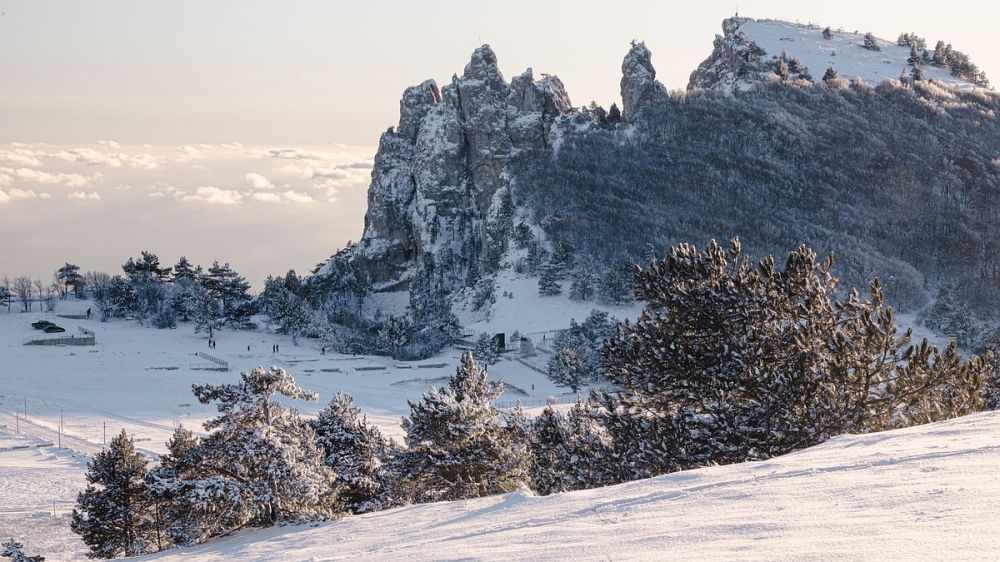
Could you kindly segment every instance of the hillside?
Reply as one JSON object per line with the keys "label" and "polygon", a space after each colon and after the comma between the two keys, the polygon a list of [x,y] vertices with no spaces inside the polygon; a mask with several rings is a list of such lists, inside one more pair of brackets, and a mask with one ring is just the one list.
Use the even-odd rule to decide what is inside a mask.
{"label": "hillside", "polygon": [[[933,43],[917,48],[918,59],[912,62],[910,46],[900,46],[898,42],[875,38],[871,48],[865,48],[865,33],[831,29],[825,36],[823,26],[797,24],[775,20],[759,20],[738,17],[724,20],[723,35],[716,37],[712,55],[692,74],[689,88],[708,88],[732,91],[750,89],[771,71],[766,67],[782,57],[800,62],[810,82],[820,83],[827,69],[833,68],[840,77],[849,80],[860,80],[872,85],[910,75],[914,66],[919,66],[925,79],[971,91],[986,84],[984,78],[975,72],[958,72],[964,76],[957,75],[948,64],[935,64]],[[925,50],[928,54],[926,60],[922,55]]]}
{"label": "hillside", "polygon": [[763,462],[699,469],[607,488],[539,497],[518,493],[467,501],[410,506],[311,527],[275,528],[143,559],[162,561],[283,560],[477,560],[514,559],[637,560],[641,559],[758,560],[964,560],[985,559],[1000,547],[1000,490],[993,481],[1000,466],[1000,414],[994,412],[903,430],[860,436],[844,436],[808,450]]}
{"label": "hillside", "polygon": [[[507,269],[535,276],[552,267],[564,278],[600,278],[634,265],[680,241],[698,244],[740,236],[751,255],[782,254],[802,243],[839,257],[834,271],[846,291],[879,276],[895,309],[916,314],[930,306],[941,286],[954,285],[960,302],[974,310],[983,326],[998,322],[995,295],[1000,283],[998,202],[1000,198],[1000,100],[968,57],[942,41],[940,49],[909,33],[913,47],[836,29],[826,39],[822,27],[734,17],[725,21],[709,58],[693,73],[688,92],[670,92],[657,80],[652,54],[642,42],[633,43],[622,63],[621,108],[574,107],[560,80],[548,75],[536,80],[531,69],[509,81],[499,72],[497,55],[487,44],[475,50],[464,71],[441,89],[431,80],[405,90],[398,125],[383,134],[376,159],[362,239],[321,264],[309,282],[317,294],[341,302],[376,296],[371,302],[404,302],[415,280],[445,296],[470,289],[481,305],[497,300],[496,275]],[[822,80],[828,67],[837,71],[838,78]],[[368,317],[363,323],[372,334],[379,330]],[[381,314],[406,314],[399,305]]]}

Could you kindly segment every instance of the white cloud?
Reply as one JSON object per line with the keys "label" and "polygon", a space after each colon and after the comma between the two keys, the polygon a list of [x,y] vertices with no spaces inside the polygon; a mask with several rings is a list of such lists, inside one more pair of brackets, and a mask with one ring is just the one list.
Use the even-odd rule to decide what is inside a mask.
{"label": "white cloud", "polygon": [[11,197],[4,192],[4,191],[0,190],[0,204],[3,204],[8,203],[11,201]]}
{"label": "white cloud", "polygon": [[267,190],[274,189],[275,185],[264,176],[257,173],[248,173],[245,177],[247,184],[254,189],[262,189]]}
{"label": "white cloud", "polygon": [[40,151],[19,148],[12,150],[0,150],[0,160],[6,161],[17,165],[35,167],[42,166],[43,162],[39,159],[44,153]]}
{"label": "white cloud", "polygon": [[103,181],[103,174],[97,173],[87,176],[76,173],[49,172],[27,168],[9,169],[11,168],[0,168],[0,173],[12,176],[18,180],[35,183],[46,184],[60,184],[75,188],[85,187]]}
{"label": "white cloud", "polygon": [[100,200],[101,196],[96,192],[84,192],[74,192],[67,195],[67,199],[80,200]]}
{"label": "white cloud", "polygon": [[181,161],[188,161],[202,158],[203,154],[200,149],[190,145],[184,145],[177,148],[177,150],[181,155],[177,158]]}
{"label": "white cloud", "polygon": [[165,197],[165,193],[161,192],[151,192],[153,193],[149,193],[146,195],[150,198],[161,198]]}
{"label": "white cloud", "polygon": [[259,192],[251,194],[251,199],[255,201],[267,203],[280,203],[282,200],[281,196],[271,192]]}
{"label": "white cloud", "polygon": [[197,188],[192,192],[178,192],[174,195],[181,201],[188,202],[202,202],[210,204],[216,204],[233,205],[238,204],[243,200],[243,195],[239,192],[235,190],[225,190],[212,186],[202,186]]}
{"label": "white cloud", "polygon": [[5,187],[10,185],[14,182],[11,176],[0,172],[0,187]]}
{"label": "white cloud", "polygon": [[12,188],[8,190],[7,194],[11,200],[28,199],[47,199],[51,198],[51,195],[47,193],[42,193],[29,189]]}
{"label": "white cloud", "polygon": [[101,145],[106,146],[115,150],[120,149],[121,145],[113,140],[97,140],[97,144]]}
{"label": "white cloud", "polygon": [[298,193],[292,190],[288,190],[283,193],[283,197],[287,200],[297,203],[312,203],[316,201],[313,198],[307,194]]}

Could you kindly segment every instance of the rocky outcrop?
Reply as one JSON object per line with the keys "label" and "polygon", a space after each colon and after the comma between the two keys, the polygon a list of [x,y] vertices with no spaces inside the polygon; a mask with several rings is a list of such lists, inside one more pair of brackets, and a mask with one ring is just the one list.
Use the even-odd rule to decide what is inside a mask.
{"label": "rocky outcrop", "polygon": [[740,29],[741,24],[751,20],[747,18],[730,18],[723,21],[723,35],[716,35],[713,44],[713,52],[690,76],[688,89],[720,89],[732,91],[761,80],[766,72],[766,66],[763,57],[766,53],[745,35]]}
{"label": "rocky outcrop", "polygon": [[666,100],[668,96],[666,89],[656,78],[656,72],[651,63],[651,53],[643,42],[633,42],[632,46],[622,63],[621,95],[623,103],[623,117],[627,120],[631,118],[645,105]]}
{"label": "rocky outcrop", "polygon": [[451,82],[439,90],[433,79],[407,89],[401,99],[399,124],[382,135],[372,174],[363,238],[353,248],[336,256],[317,272],[319,277],[337,275],[350,271],[381,288],[399,288],[431,255],[436,263],[443,265],[453,287],[484,274],[483,256],[490,241],[486,224],[501,203],[501,195],[511,187],[507,166],[515,151],[548,147],[551,128],[555,120],[573,109],[561,81],[552,75],[536,80],[530,69],[507,83],[498,68],[496,56],[488,44],[476,49],[461,76],[454,76]]}

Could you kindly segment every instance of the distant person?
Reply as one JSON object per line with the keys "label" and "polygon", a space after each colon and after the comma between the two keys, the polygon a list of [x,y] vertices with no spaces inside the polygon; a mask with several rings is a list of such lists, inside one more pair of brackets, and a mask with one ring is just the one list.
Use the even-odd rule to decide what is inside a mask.
{"label": "distant person", "polygon": [[276,344],[275,348],[276,352],[280,352],[280,344]]}
{"label": "distant person", "polygon": [[247,348],[248,353],[251,349],[251,347],[249,344],[247,347]]}
{"label": "distant person", "polygon": [[322,347],[321,350],[321,355],[325,355],[325,347]]}
{"label": "distant person", "polygon": [[91,318],[91,308],[88,308],[86,312],[86,318],[89,319]]}

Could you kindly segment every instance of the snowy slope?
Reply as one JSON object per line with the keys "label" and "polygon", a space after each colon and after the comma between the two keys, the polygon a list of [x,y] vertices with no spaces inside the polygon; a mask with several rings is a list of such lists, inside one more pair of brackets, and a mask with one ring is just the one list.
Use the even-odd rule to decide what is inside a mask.
{"label": "snowy slope", "polygon": [[[840,78],[848,80],[859,79],[870,85],[876,85],[887,80],[898,80],[901,75],[909,77],[913,66],[909,65],[910,48],[897,45],[895,41],[876,39],[880,51],[863,49],[865,33],[833,29],[830,40],[823,37],[824,26],[799,24],[774,20],[756,20],[749,18],[730,18],[723,22],[724,35],[716,36],[713,52],[692,75],[689,87],[738,91],[749,90],[762,81],[775,78],[769,66],[785,52],[789,60],[796,59],[808,70],[814,82],[820,82],[828,68],[836,69]],[[921,68],[926,79],[967,90],[978,88],[975,84],[952,75],[949,70],[922,63]],[[936,38],[929,38],[929,54],[933,54]]]}
{"label": "snowy slope", "polygon": [[156,561],[293,560],[538,560],[549,559],[604,560],[670,559],[675,560],[860,560],[979,560],[991,558],[1000,548],[1000,413],[993,412],[905,430],[860,436],[844,436],[817,447],[768,461],[694,470],[613,487],[540,497],[519,493],[467,501],[419,505],[345,519],[319,526],[271,529],[147,558]]}
{"label": "snowy slope", "polygon": [[[835,68],[840,76],[847,79],[859,78],[870,84],[877,84],[887,80],[898,79],[901,73],[910,74],[911,68],[907,61],[910,55],[910,48],[896,45],[895,41],[877,40],[882,51],[873,51],[862,48],[864,41],[864,31],[857,33],[835,30],[832,39],[823,39],[823,27],[803,25],[773,20],[747,20],[738,28],[766,52],[765,60],[779,56],[783,51],[793,58],[798,58],[809,70],[815,82],[821,80],[827,68]],[[955,77],[947,70],[924,64],[923,70],[925,78],[939,81],[947,84],[972,88],[971,83]],[[934,44],[931,40],[931,51]]]}

